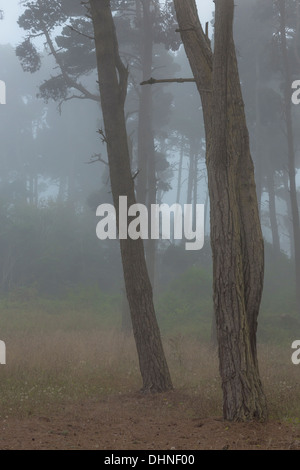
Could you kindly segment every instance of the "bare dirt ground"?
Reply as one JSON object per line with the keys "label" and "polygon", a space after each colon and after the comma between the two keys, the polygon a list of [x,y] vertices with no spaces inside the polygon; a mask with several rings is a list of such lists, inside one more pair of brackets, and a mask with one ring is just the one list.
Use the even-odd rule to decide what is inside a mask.
{"label": "bare dirt ground", "polygon": [[272,421],[265,423],[226,423],[219,417],[200,419],[195,411],[192,399],[179,392],[170,392],[156,396],[147,396],[137,393],[115,395],[101,400],[87,400],[74,404],[68,403],[39,416],[29,416],[25,418],[8,417],[0,420],[0,450],[156,450],[259,450],[296,450],[300,449],[300,426]]}

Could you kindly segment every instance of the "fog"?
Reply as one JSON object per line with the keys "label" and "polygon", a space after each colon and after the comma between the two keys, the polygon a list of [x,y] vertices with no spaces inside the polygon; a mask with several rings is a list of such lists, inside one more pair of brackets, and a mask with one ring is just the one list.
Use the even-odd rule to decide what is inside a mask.
{"label": "fog", "polygon": [[[123,198],[116,213],[111,179],[113,172],[101,103],[93,25],[80,1],[50,2],[32,2],[36,7],[20,4],[19,0],[0,1],[4,16],[0,23],[0,78],[5,86],[0,92],[0,137],[0,334],[2,355],[0,359],[0,389],[4,400],[0,416],[50,416],[57,403],[78,403],[82,400],[131,392],[140,388],[139,363],[135,348],[136,333],[132,323],[124,257],[119,239],[142,239],[158,325],[176,388],[185,384],[191,397],[201,376],[210,384],[215,383],[218,367],[213,296],[214,274],[210,238],[210,206],[206,157],[206,138],[201,101],[195,82],[178,83],[177,79],[192,79],[193,75],[181,39],[173,9],[165,7],[165,2],[151,2],[150,28],[139,2],[111,2],[121,59],[129,71],[125,113],[130,166],[138,207],[125,211],[133,224],[124,219],[116,231],[116,220],[122,212]],[[270,1],[236,0],[234,37],[253,162],[260,221],[264,242],[264,279],[257,334],[264,371],[268,368],[274,345],[282,348],[282,375],[288,369],[291,373],[286,380],[294,386],[294,371],[291,367],[291,346],[299,328],[299,271],[297,219],[299,225],[299,145],[300,105],[292,102],[293,82],[299,79],[299,7],[289,0],[286,18],[286,60],[283,55],[280,31],[282,17]],[[202,27],[209,21],[209,39],[213,45],[213,0],[197,2]],[[212,402],[206,401],[204,417],[220,413],[220,387],[209,391]],[[20,389],[15,385],[16,398],[11,394],[10,381],[18,384],[18,371],[22,371]],[[152,77],[156,80],[174,79],[171,83],[139,84]],[[150,204],[162,209],[153,229],[154,213]],[[269,391],[277,373],[270,367]],[[132,250],[132,268],[134,272],[137,260]],[[204,362],[211,362],[211,371]]]}

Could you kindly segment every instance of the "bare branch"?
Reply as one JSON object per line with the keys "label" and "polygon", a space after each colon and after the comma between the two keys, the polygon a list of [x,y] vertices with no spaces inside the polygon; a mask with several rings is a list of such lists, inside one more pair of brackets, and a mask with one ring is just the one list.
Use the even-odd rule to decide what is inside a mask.
{"label": "bare branch", "polygon": [[140,172],[140,169],[138,169],[134,174],[132,177],[133,180],[137,177]]}
{"label": "bare branch", "polygon": [[68,25],[68,28],[74,32],[78,33],[78,34],[83,36],[91,40],[95,40],[95,37],[94,36],[90,36],[86,34],[81,32],[73,27],[74,26]]}
{"label": "bare branch", "polygon": [[79,82],[70,77],[70,76],[66,70],[63,62],[59,56],[58,52],[55,48],[52,40],[46,26],[43,31],[45,36],[52,55],[53,55],[61,71],[64,78],[70,87],[74,88],[82,93],[85,98],[90,99],[94,101],[100,102],[100,96],[94,94],[90,92]]}
{"label": "bare branch", "polygon": [[163,79],[155,79],[151,77],[149,80],[144,81],[139,84],[142,85],[152,85],[158,83],[178,83],[191,82],[195,82],[195,79],[193,78],[181,78]]}
{"label": "bare branch", "polygon": [[[146,85],[151,85],[159,83],[179,83],[194,82],[195,84],[196,80],[193,78],[182,78],[162,79],[155,79],[151,77],[149,80],[144,81],[140,83],[141,86]],[[210,89],[201,89],[201,91],[210,93],[213,91]]]}
{"label": "bare branch", "polygon": [[86,96],[84,95],[72,95],[72,96],[62,99],[58,105],[58,109],[60,114],[61,114],[62,106],[64,103],[73,99],[90,99]]}
{"label": "bare branch", "polygon": [[38,33],[34,34],[32,33],[28,34],[27,38],[32,39],[39,37],[44,35],[43,31],[42,33]]}
{"label": "bare branch", "polygon": [[102,154],[95,154],[91,156],[90,161],[84,163],[89,164],[90,164],[94,163],[98,161],[105,164],[105,165],[109,166],[108,162],[103,159],[101,155]]}
{"label": "bare branch", "polygon": [[98,129],[98,131],[97,131],[101,137],[102,143],[106,143],[107,144],[108,142],[103,130],[102,129]]}

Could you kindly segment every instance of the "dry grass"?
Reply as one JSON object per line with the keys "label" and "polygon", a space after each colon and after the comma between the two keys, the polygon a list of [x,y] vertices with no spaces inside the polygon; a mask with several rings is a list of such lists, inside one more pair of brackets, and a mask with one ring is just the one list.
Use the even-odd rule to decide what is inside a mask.
{"label": "dry grass", "polygon": [[[7,346],[7,366],[0,366],[0,417],[34,415],[38,413],[45,413],[53,407],[63,406],[66,402],[83,400],[87,398],[101,399],[111,394],[125,394],[138,391],[141,385],[136,353],[133,339],[126,337],[117,331],[105,330],[89,317],[85,324],[81,318],[82,329],[72,329],[72,316],[43,316],[39,313],[31,313],[27,319],[22,316],[22,325],[15,329],[11,325],[16,324],[18,315],[12,315],[11,322],[5,318],[5,328],[1,335]],[[190,401],[190,409],[199,417],[218,416],[222,415],[222,396],[218,371],[218,361],[216,352],[195,338],[178,335],[163,339],[175,388],[183,393],[184,399]],[[268,399],[271,417],[295,423],[300,422],[300,393],[299,370],[290,360],[291,353],[290,346],[284,347],[262,345],[259,349],[260,369]]]}
{"label": "dry grass", "polygon": [[0,391],[1,397],[0,416],[11,414],[32,414],[36,412],[42,412],[44,408],[70,400],[79,400],[85,397],[99,396],[126,391],[139,386],[139,376],[135,354],[130,341],[115,332],[104,332],[95,330],[87,331],[68,331],[58,330],[49,332],[18,334],[12,336],[6,340],[7,354],[7,365],[0,368]]}

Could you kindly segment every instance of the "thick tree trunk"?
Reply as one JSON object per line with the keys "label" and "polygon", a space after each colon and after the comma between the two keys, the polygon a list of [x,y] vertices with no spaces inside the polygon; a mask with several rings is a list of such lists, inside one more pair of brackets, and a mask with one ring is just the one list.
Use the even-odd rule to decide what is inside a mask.
{"label": "thick tree trunk", "polygon": [[[131,172],[124,112],[124,106],[127,90],[127,82],[128,72],[120,59],[116,34],[109,0],[90,0],[90,8],[94,29],[100,94],[108,156],[112,194],[118,221],[119,219],[119,196],[127,196],[128,206],[136,203],[134,188],[134,183]],[[141,239],[134,240],[128,239],[120,239],[120,245],[126,292],[130,308],[134,338],[136,343],[141,373],[143,381],[143,390],[149,392],[159,392],[168,390],[172,388],[172,384],[162,345],[160,334],[155,314],[153,302],[152,289],[147,270],[144,254],[143,244]]]}
{"label": "thick tree trunk", "polygon": [[121,306],[122,322],[122,331],[124,335],[128,336],[132,334],[132,324],[131,319],[130,310],[126,293],[126,291],[125,286],[122,290],[122,302]]}
{"label": "thick tree trunk", "polygon": [[257,318],[262,294],[264,258],[263,253],[263,241],[259,219],[253,164],[250,153],[248,132],[246,123],[232,32],[233,12],[234,7],[233,0],[215,0],[216,7],[215,26],[215,49],[213,57],[208,39],[205,35],[198,18],[195,1],[185,2],[174,0],[181,34],[202,101],[206,134],[208,176],[211,211],[211,240],[214,270],[214,303],[216,319],[220,366],[223,392],[223,411],[225,419],[234,420],[267,419],[267,408],[258,369],[256,341]]}

